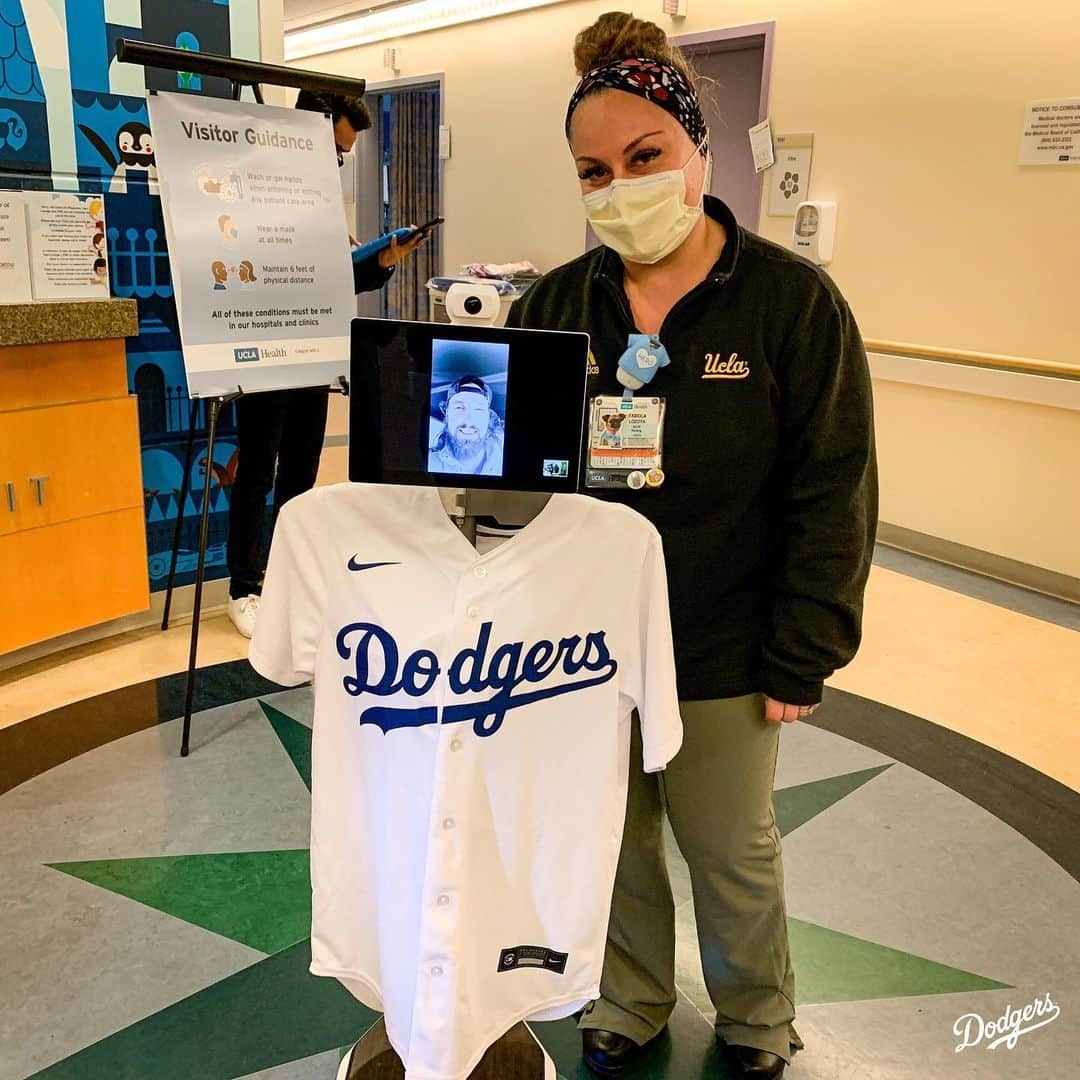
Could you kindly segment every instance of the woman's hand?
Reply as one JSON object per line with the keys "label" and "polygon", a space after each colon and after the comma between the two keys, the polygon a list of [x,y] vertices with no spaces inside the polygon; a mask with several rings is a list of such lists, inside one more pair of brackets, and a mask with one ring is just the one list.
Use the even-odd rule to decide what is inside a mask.
{"label": "woman's hand", "polygon": [[390,246],[380,251],[377,256],[380,267],[388,269],[394,266],[421,246],[426,238],[424,234],[419,232],[399,244],[397,237],[392,237]]}
{"label": "woman's hand", "polygon": [[818,705],[801,706],[779,702],[765,695],[765,718],[770,723],[793,723],[797,720],[809,716],[817,709]]}

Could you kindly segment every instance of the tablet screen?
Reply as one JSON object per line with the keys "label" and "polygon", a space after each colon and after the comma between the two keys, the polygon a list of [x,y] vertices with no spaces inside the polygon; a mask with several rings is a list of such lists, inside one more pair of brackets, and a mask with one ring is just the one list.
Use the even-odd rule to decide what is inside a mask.
{"label": "tablet screen", "polygon": [[349,476],[354,481],[416,484],[529,491],[567,492],[577,490],[589,339],[585,334],[451,325],[362,318],[352,321]]}

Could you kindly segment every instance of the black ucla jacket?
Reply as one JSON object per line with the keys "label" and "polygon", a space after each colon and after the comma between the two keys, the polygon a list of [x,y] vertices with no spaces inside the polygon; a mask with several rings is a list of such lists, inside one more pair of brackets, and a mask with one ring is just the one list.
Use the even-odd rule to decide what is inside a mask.
{"label": "black ucla jacket", "polygon": [[[792,705],[817,703],[826,677],[852,659],[859,643],[863,593],[871,561],[877,514],[877,490],[869,372],[860,334],[845,300],[827,274],[806,260],[741,228],[723,202],[707,197],[706,212],[726,227],[728,242],[707,280],[677,302],[658,334],[673,362],[658,373],[647,391],[667,398],[662,487],[594,493],[632,506],[652,521],[662,535],[667,563],[680,695],[685,700],[703,700],[760,691]],[[622,394],[614,373],[630,333],[636,332],[623,286],[621,259],[603,246],[544,276],[513,306],[508,326],[584,331],[592,336],[588,394]],[[611,567],[611,588],[618,589],[620,568]]]}

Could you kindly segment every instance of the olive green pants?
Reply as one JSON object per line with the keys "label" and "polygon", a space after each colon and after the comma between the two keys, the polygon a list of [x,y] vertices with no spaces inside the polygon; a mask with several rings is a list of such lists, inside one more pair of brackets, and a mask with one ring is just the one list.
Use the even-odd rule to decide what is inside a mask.
{"label": "olive green pants", "polygon": [[717,1034],[728,1042],[774,1052],[788,1061],[802,1044],[794,1029],[794,978],[789,954],[780,837],[774,814],[772,797],[780,727],[766,722],[761,694],[681,704],[685,735],[682,750],[663,772],[647,776],[642,770],[640,730],[635,719],[626,824],[613,898],[600,999],[588,1006],[580,1027],[610,1030],[643,1044],[661,1031],[675,1006],[675,909],[665,861],[663,819],[665,811],[690,871],[701,960],[708,993],[715,1008]]}

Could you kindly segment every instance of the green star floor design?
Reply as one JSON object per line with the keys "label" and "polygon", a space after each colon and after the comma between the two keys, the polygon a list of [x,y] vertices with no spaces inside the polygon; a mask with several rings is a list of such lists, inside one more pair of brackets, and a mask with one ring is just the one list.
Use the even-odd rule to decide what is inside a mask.
{"label": "green star floor design", "polygon": [[[204,673],[191,757],[180,760],[175,680],[160,680],[155,694],[117,692],[72,709],[69,720],[84,726],[100,714],[109,739],[13,787],[0,798],[0,1078],[332,1080],[342,1050],[376,1019],[333,982],[308,974],[310,901],[307,859],[310,794],[310,691],[276,691],[233,664]],[[851,695],[832,692],[815,723],[784,728],[775,805],[782,833],[801,1036],[808,1045],[785,1074],[793,1080],[1067,1076],[1080,1055],[1080,943],[1062,928],[1080,926],[1080,798],[1025,767],[940,728]],[[635,1075],[642,1080],[710,1080],[728,1075],[713,1051],[710,1008],[695,945],[693,906],[686,866],[669,835],[672,880],[678,906],[678,1009]],[[958,1018],[975,1013],[989,1021],[1048,994],[1062,1011],[1057,1021],[992,1051],[984,1044],[956,1052]],[[534,1027],[565,1080],[587,1078],[572,1020]],[[118,726],[117,711],[148,709],[158,711]]]}

